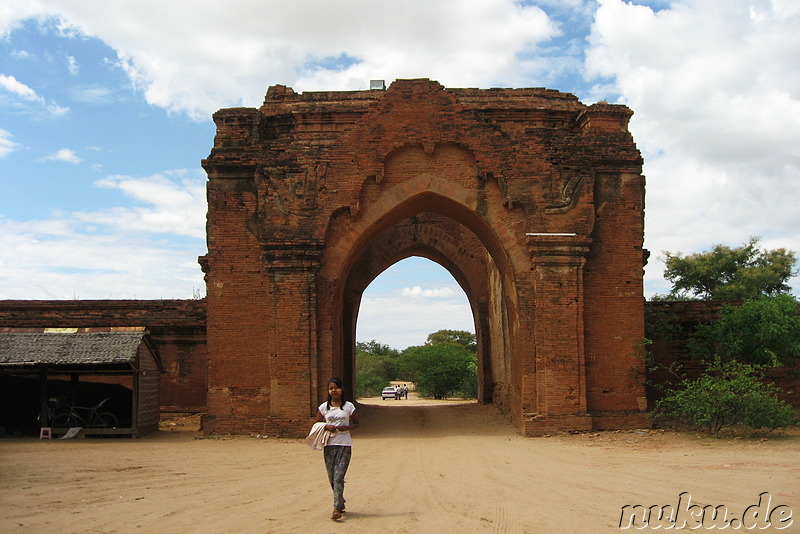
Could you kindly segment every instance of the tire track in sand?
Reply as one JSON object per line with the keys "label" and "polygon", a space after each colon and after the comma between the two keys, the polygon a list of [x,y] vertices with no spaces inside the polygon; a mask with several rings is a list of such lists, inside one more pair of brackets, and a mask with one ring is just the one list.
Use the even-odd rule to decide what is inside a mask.
{"label": "tire track in sand", "polygon": [[[491,531],[500,534],[520,532],[517,523],[509,512],[505,484],[496,476],[495,453],[488,448],[486,436],[479,434],[482,428],[496,428],[495,422],[489,421],[487,425],[482,424],[486,417],[497,417],[496,412],[488,407],[473,405],[447,407],[432,407],[429,412],[431,419],[429,425],[433,434],[442,428],[441,433],[446,435],[447,446],[458,452],[459,459],[475,472],[475,480],[480,482],[477,486],[483,490],[475,497],[483,503],[490,503],[491,514],[477,513],[475,519],[479,522],[470,526],[474,527],[477,525],[481,528],[491,526]],[[496,442],[493,435],[492,443]],[[458,423],[457,427],[452,423]]]}

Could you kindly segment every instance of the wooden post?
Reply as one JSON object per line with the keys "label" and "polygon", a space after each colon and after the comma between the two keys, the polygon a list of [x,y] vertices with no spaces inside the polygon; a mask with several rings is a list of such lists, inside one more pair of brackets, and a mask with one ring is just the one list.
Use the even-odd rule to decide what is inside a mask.
{"label": "wooden post", "polygon": [[49,427],[50,425],[48,405],[48,398],[47,375],[46,371],[42,370],[39,374],[40,398],[40,427]]}

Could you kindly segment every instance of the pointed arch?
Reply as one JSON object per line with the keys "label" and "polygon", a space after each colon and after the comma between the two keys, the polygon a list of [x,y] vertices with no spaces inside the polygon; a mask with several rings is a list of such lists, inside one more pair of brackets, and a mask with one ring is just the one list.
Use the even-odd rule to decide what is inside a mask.
{"label": "pointed arch", "polygon": [[[451,274],[466,294],[473,317],[478,347],[479,377],[479,401],[508,407],[512,388],[510,372],[514,335],[516,289],[511,263],[497,234],[482,217],[463,204],[469,195],[459,196],[459,187],[428,176],[421,176],[412,182],[423,191],[409,196],[409,186],[394,188],[387,197],[393,207],[384,212],[366,209],[363,218],[373,221],[372,227],[352,222],[357,231],[344,232],[335,227],[344,224],[347,216],[332,220],[332,227],[328,234],[326,251],[342,253],[338,271],[333,269],[337,264],[334,258],[323,257],[320,278],[331,298],[322,305],[338,311],[330,325],[323,325],[320,331],[320,347],[330,347],[334,372],[354,380],[355,334],[362,293],[372,281],[394,263],[411,256],[421,256],[436,262]],[[444,196],[442,189],[454,192],[454,198]]]}

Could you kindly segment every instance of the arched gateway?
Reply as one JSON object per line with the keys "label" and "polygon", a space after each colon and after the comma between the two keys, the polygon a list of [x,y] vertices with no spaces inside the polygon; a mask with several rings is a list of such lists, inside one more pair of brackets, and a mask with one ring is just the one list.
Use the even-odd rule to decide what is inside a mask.
{"label": "arched gateway", "polygon": [[208,317],[208,410],[202,425],[206,432],[300,435],[306,431],[331,375],[341,375],[352,387],[356,319],[362,292],[383,270],[408,256],[424,256],[444,266],[464,289],[472,308],[478,342],[480,401],[505,407],[521,434],[533,435],[560,430],[643,427],[644,387],[630,370],[640,365],[635,350],[643,336],[643,161],[626,127],[632,112],[622,105],[583,105],[572,95],[544,89],[447,89],[428,79],[395,81],[387,90],[297,93],[284,85],[269,88],[263,107],[224,109],[213,115],[218,131],[210,156],[202,163],[208,174],[208,255],[200,259],[206,274]]}

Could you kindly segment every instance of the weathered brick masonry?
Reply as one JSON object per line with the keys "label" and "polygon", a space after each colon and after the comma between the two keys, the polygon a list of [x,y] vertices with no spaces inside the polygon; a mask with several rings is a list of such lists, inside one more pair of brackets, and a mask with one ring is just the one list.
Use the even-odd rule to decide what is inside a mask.
{"label": "weathered brick masonry", "polygon": [[143,326],[149,331],[159,353],[164,369],[161,379],[160,398],[161,411],[205,411],[207,387],[206,335],[206,303],[201,300],[0,300],[0,327],[27,328],[133,326]]}
{"label": "weathered brick masonry", "polygon": [[632,378],[629,368],[637,366],[636,348],[643,336],[643,182],[641,157],[626,127],[632,112],[623,106],[600,103],[588,107],[571,95],[544,89],[449,89],[425,79],[395,81],[387,90],[297,93],[285,86],[269,88],[263,107],[224,109],[213,115],[218,130],[210,156],[202,163],[208,174],[208,255],[200,259],[207,281],[208,411],[202,422],[205,432],[299,435],[305,432],[330,375],[340,375],[352,386],[355,326],[361,293],[388,266],[413,254],[429,258],[448,269],[465,290],[475,317],[479,351],[479,400],[506,407],[521,434],[534,435],[557,430],[645,426],[643,383]]}

